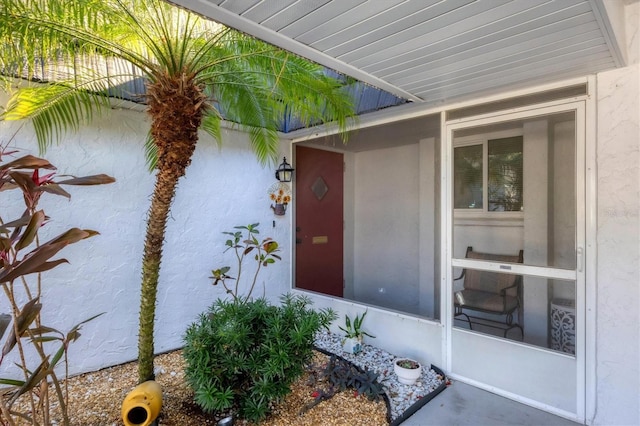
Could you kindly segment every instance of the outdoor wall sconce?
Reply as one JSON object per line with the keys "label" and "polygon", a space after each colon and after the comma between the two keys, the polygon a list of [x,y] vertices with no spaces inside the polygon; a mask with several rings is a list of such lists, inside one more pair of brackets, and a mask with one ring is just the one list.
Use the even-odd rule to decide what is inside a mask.
{"label": "outdoor wall sconce", "polygon": [[286,157],[283,157],[283,161],[275,172],[275,177],[278,181],[283,182],[291,182],[292,178],[292,174],[294,170],[288,162],[287,164]]}

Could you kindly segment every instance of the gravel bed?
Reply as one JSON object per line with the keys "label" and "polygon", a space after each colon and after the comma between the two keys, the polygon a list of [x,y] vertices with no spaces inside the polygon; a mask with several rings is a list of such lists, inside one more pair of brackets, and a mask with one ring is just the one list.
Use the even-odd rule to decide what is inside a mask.
{"label": "gravel bed", "polygon": [[[315,389],[308,384],[306,374],[291,385],[291,392],[285,400],[275,406],[272,415],[259,426],[316,426],[321,425],[358,426],[387,426],[387,405],[383,402],[373,402],[348,390],[339,393],[327,400],[321,402],[301,415],[301,409],[314,401],[313,393]],[[121,426],[120,410],[123,399],[137,385],[137,364],[132,362],[76,376],[63,383],[69,393],[69,414],[72,426]],[[422,377],[413,385],[403,385],[398,382],[393,371],[393,362],[395,356],[370,345],[364,345],[363,352],[355,356],[343,353],[341,343],[341,336],[324,332],[317,335],[316,346],[325,351],[337,354],[358,366],[379,372],[390,403],[392,423],[421,398],[426,396],[440,385],[444,379],[432,370],[424,367]],[[184,360],[180,350],[156,356],[155,363],[156,379],[163,389],[163,405],[158,422],[160,426],[214,426],[221,417],[204,414],[194,402],[193,392],[184,379]],[[18,411],[28,411],[28,402],[21,397],[14,408]],[[59,412],[54,409],[49,424],[54,426],[62,423]],[[317,352],[315,362],[327,362],[327,356]],[[239,420],[234,423],[238,426],[248,425],[243,421]],[[16,425],[22,426],[30,423],[17,420]],[[57,406],[57,401],[53,401],[53,406]],[[0,425],[5,420],[0,417]]]}
{"label": "gravel bed", "polygon": [[344,352],[342,348],[342,336],[325,331],[316,334],[315,343],[318,348],[338,355],[360,367],[369,369],[379,374],[379,381],[383,384],[390,403],[392,422],[402,416],[410,407],[442,385],[446,379],[430,367],[422,366],[422,375],[412,386],[399,383],[394,372],[393,363],[397,356],[368,344],[363,344],[362,352],[356,355]]}
{"label": "gravel bed", "polygon": [[[374,402],[363,396],[355,396],[353,391],[347,390],[339,393],[327,400],[321,402],[301,415],[301,410],[315,399],[313,395],[315,388],[308,384],[308,373],[291,385],[291,392],[281,403],[274,405],[272,414],[258,426],[387,426],[387,407],[383,401]],[[121,404],[125,397],[137,385],[137,363],[132,362],[69,378],[63,385],[68,386],[70,423],[74,426],[122,426],[121,413]],[[184,372],[185,364],[181,349],[155,357],[156,380],[163,388],[163,405],[158,421],[158,426],[216,426],[218,421],[228,414],[219,413],[210,415],[203,413],[195,403],[193,391],[185,381]],[[62,425],[62,420],[59,411],[54,408],[49,426]],[[14,407],[18,411],[29,411],[28,402],[22,397]],[[316,363],[328,362],[328,356],[316,351],[313,358]],[[234,426],[254,426],[243,420],[236,419]],[[16,419],[16,425],[21,426],[31,425],[32,423]],[[5,423],[0,414],[0,425]],[[57,401],[53,401],[53,405],[57,407]]]}

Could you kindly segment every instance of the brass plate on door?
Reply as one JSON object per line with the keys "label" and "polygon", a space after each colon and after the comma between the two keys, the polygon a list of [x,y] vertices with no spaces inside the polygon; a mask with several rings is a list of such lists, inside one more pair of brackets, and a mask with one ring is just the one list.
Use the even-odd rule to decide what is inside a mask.
{"label": "brass plate on door", "polygon": [[312,244],[327,244],[328,242],[328,236],[316,236],[312,237]]}

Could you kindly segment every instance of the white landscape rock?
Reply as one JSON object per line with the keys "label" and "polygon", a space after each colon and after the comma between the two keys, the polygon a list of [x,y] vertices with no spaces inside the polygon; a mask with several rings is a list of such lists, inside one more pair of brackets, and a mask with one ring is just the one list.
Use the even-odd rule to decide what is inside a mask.
{"label": "white landscape rock", "polygon": [[374,371],[379,374],[378,380],[382,383],[389,399],[391,411],[391,419],[394,420],[398,418],[413,405],[433,392],[447,379],[431,368],[423,365],[421,377],[412,385],[404,385],[399,382],[394,372],[393,362],[399,357],[368,344],[363,344],[361,353],[355,355],[342,352],[342,336],[325,331],[316,334],[315,343],[316,347],[339,356],[364,369],[364,368]]}

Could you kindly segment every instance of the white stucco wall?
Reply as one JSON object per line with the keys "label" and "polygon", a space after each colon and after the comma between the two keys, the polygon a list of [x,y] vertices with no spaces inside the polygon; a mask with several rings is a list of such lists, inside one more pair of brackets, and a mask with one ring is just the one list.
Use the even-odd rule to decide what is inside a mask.
{"label": "white stucco wall", "polygon": [[[154,182],[144,163],[143,143],[148,123],[143,113],[115,109],[111,114],[69,136],[58,146],[50,148],[45,157],[58,166],[60,174],[88,175],[104,172],[116,178],[117,183],[99,187],[70,187],[71,201],[58,197],[43,195],[41,206],[52,219],[40,232],[47,239],[73,226],[97,230],[102,234],[69,247],[60,253],[71,262],[44,274],[44,324],[66,331],[75,324],[99,312],[106,312],[103,316],[84,326],[81,338],[69,348],[71,373],[90,371],[136,358],[141,261],[146,217]],[[272,237],[281,244],[283,261],[268,267],[260,274],[259,285],[265,284],[274,297],[288,291],[290,283],[290,213],[283,217],[273,216],[266,191],[274,181],[273,167],[261,167],[250,150],[247,136],[231,130],[223,130],[223,146],[221,152],[209,136],[202,135],[191,166],[180,182],[167,229],[159,286],[156,322],[156,351],[161,352],[181,347],[185,328],[223,292],[221,286],[213,287],[209,278],[212,268],[227,265],[235,267],[229,252],[222,260],[225,237],[220,232],[233,230],[233,226],[259,222],[262,237]],[[27,124],[10,144],[25,153],[38,154],[31,127]],[[1,213],[4,220],[15,219],[4,216],[9,206],[18,216],[23,208],[17,192],[7,198],[8,193],[2,193]],[[19,124],[0,122],[0,141],[5,144]],[[0,377],[10,376],[15,370],[7,358],[0,368]],[[8,304],[3,296],[0,300],[0,311],[5,312]]]}
{"label": "white stucco wall", "polygon": [[597,314],[596,337],[597,352],[596,381],[596,408],[594,424],[603,425],[636,425],[640,424],[640,225],[640,67],[638,59],[640,51],[639,31],[640,3],[634,2],[626,5],[627,31],[631,66],[597,74],[597,262],[596,266],[597,280],[596,310]]}

